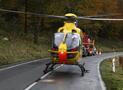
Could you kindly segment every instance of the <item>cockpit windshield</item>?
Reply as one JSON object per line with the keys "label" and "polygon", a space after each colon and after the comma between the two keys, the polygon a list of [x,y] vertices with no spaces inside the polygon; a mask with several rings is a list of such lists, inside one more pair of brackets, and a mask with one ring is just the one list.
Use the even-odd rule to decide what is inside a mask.
{"label": "cockpit windshield", "polygon": [[55,33],[54,36],[54,43],[57,48],[59,46],[61,42],[63,42],[64,37],[64,33]]}
{"label": "cockpit windshield", "polygon": [[78,47],[79,45],[80,38],[78,34],[74,33],[75,34],[70,33],[68,35],[67,33],[66,40],[67,41],[65,41],[67,45],[68,50],[71,49]]}
{"label": "cockpit windshield", "polygon": [[[55,33],[55,35],[54,39],[55,37],[54,42],[55,46],[58,47],[59,46],[61,42],[65,42],[67,46],[68,51],[70,49],[71,49],[75,48],[79,46],[80,36],[79,35],[75,33],[73,34],[74,33],[70,33],[66,34],[66,37],[65,35],[64,37],[65,34],[64,33]],[[65,37],[65,39],[63,38]]]}

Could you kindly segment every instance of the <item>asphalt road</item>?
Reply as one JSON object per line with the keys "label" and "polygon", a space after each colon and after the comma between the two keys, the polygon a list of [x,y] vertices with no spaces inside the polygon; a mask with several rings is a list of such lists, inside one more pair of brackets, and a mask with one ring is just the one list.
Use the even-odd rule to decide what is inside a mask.
{"label": "asphalt road", "polygon": [[[81,73],[79,67],[75,66],[65,65],[61,66],[56,70],[55,70],[47,75],[44,76],[43,73],[44,67],[45,69],[45,64],[49,61],[48,59],[44,60],[38,60],[34,62],[26,63],[18,65],[0,69],[0,90],[105,90],[105,88],[103,82],[102,82],[100,77],[99,66],[100,62],[104,60],[105,58],[109,58],[114,56],[114,53],[105,53],[101,55],[100,55],[83,58],[80,63],[86,62],[85,63],[85,67],[88,71],[89,69],[89,73],[85,73],[85,77],[81,77]],[[115,53],[116,57],[118,55],[123,55],[123,53]],[[39,78],[43,78],[41,79],[39,81]],[[39,82],[36,82],[37,81]]]}

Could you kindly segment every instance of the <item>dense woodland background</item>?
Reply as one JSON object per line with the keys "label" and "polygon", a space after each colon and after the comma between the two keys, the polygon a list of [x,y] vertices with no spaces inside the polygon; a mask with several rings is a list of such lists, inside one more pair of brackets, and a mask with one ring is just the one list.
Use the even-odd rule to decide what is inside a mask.
{"label": "dense woodland background", "polygon": [[[4,12],[0,11],[0,60],[5,60],[1,62],[0,63],[4,64],[9,63],[11,59],[16,61],[18,58],[19,60],[26,59],[31,59],[40,58],[46,56],[47,56],[47,48],[50,48],[51,40],[52,37],[54,32],[56,32],[59,27],[63,25],[63,21],[62,19],[50,18],[43,18],[39,16],[35,16],[23,14]],[[66,13],[74,13],[79,16],[91,16],[106,14],[121,14],[121,16],[111,16],[107,18],[123,18],[122,16],[123,12],[123,0],[0,0],[0,8],[6,9],[13,10],[28,12],[32,12],[44,14],[57,15],[63,15]],[[92,38],[96,39],[99,44],[106,44],[111,42],[109,41],[123,41],[123,21],[97,21],[83,20],[79,20],[79,27],[84,31],[88,33]],[[116,46],[115,45],[111,47],[110,43],[108,46],[112,48]],[[122,46],[120,42],[118,46]],[[106,40],[110,40],[105,42],[102,42]],[[116,45],[116,42],[112,43]]]}
{"label": "dense woodland background", "polygon": [[[70,12],[77,14],[79,16],[87,16],[92,15],[109,14],[117,13],[122,14],[123,10],[123,4],[122,6],[123,1],[121,0],[0,0],[0,8],[8,9],[13,10],[17,10],[22,11],[39,13],[43,14],[58,15],[63,15]],[[47,32],[47,30],[54,31],[56,31],[58,27],[63,25],[62,20],[58,19],[47,18],[43,18],[36,16],[27,15],[14,13],[4,12],[0,12],[0,30],[2,30],[8,33],[9,31],[9,33],[22,32],[27,33],[31,31],[32,29],[40,31],[40,33],[44,31]],[[98,38],[98,37],[109,38],[113,38],[118,37],[119,39],[123,39],[123,29],[122,31],[123,26],[123,22],[121,21],[95,21],[83,20],[79,20],[79,27],[84,31],[88,32],[92,36]],[[112,18],[122,18],[119,16],[115,16],[113,17],[109,17]]]}

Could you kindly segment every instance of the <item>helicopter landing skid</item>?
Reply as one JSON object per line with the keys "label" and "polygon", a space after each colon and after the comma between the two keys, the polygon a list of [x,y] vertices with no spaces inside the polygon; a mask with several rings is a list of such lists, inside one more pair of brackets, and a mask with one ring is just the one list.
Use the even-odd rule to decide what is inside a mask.
{"label": "helicopter landing skid", "polygon": [[45,74],[53,70],[54,70],[54,66],[57,64],[51,62],[49,63],[47,63],[46,66],[45,70],[43,71],[44,73]]}
{"label": "helicopter landing skid", "polygon": [[[55,63],[49,62],[51,63],[47,63],[46,66],[45,70],[43,71],[44,73],[45,74],[49,72],[54,70],[54,66],[59,63]],[[89,71],[85,69],[84,64],[83,65],[77,62],[76,64],[66,64],[69,65],[74,65],[78,66],[81,70],[81,76],[84,76],[84,72],[85,73]]]}
{"label": "helicopter landing skid", "polygon": [[77,65],[81,70],[81,76],[84,76],[84,74],[86,71],[84,65],[83,63],[83,65],[78,63],[74,64]]}

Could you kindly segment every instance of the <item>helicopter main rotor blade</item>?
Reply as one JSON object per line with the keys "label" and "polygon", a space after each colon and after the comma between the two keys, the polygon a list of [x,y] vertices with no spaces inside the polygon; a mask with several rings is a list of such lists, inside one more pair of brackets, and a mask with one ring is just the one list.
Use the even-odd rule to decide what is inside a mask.
{"label": "helicopter main rotor blade", "polygon": [[44,14],[29,12],[19,11],[12,10],[2,9],[0,7],[0,11],[5,12],[17,13],[22,14],[33,15],[42,17],[46,17],[57,18],[63,18],[64,20],[65,16],[50,15]]}
{"label": "helicopter main rotor blade", "polygon": [[123,19],[117,19],[105,18],[91,18],[88,20],[99,21],[123,21]]}
{"label": "helicopter main rotor blade", "polygon": [[88,19],[88,20],[92,18],[99,18],[103,17],[116,16],[121,16],[123,14],[117,13],[113,14],[111,14],[101,15],[89,16],[78,16],[78,19]]}
{"label": "helicopter main rotor blade", "polygon": [[121,19],[111,18],[97,18],[85,17],[78,17],[78,19],[88,20],[99,21],[123,21],[122,17]]}
{"label": "helicopter main rotor blade", "polygon": [[[111,14],[101,15],[89,16],[85,16],[83,17],[92,18],[97,18],[101,17],[114,16],[121,16],[121,14],[119,13],[114,13],[116,14]],[[81,16],[78,16],[78,18],[81,18]]]}
{"label": "helicopter main rotor blade", "polygon": [[[66,17],[64,16],[51,15],[36,13],[31,12],[17,11],[12,10],[2,9],[0,7],[0,11],[5,12],[18,13],[22,14],[33,15],[41,17],[46,17],[53,18],[57,18],[66,19]],[[88,20],[92,20],[95,21],[93,20],[98,21],[123,21],[123,19],[118,19],[104,18],[95,18],[98,17],[110,16],[114,15],[112,16],[116,15],[120,15],[118,14],[112,14],[110,15],[104,15],[90,16],[82,16],[84,17],[80,16],[79,15],[78,19]]]}

